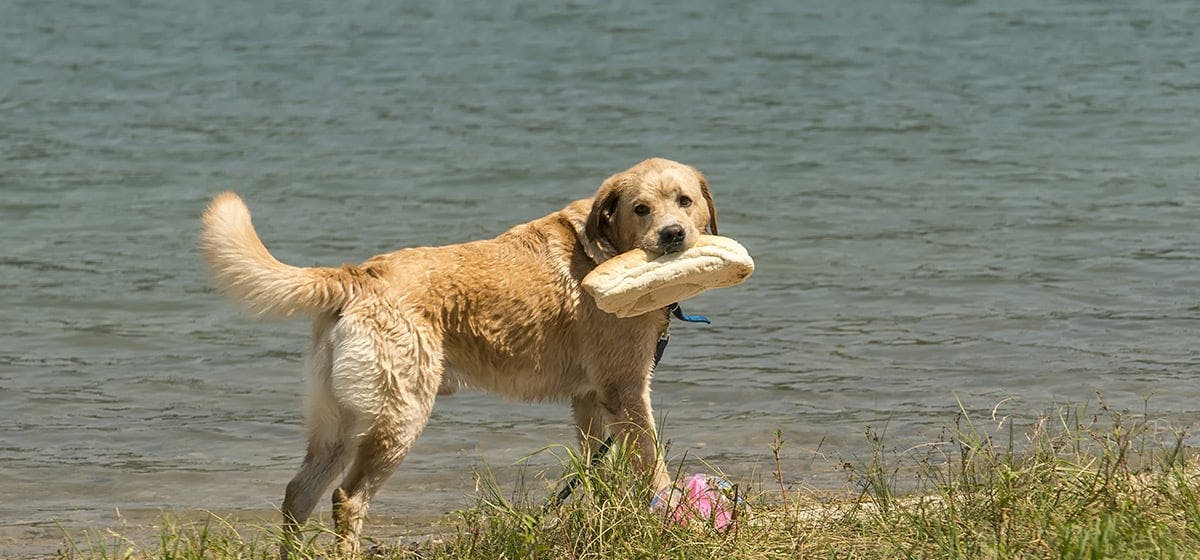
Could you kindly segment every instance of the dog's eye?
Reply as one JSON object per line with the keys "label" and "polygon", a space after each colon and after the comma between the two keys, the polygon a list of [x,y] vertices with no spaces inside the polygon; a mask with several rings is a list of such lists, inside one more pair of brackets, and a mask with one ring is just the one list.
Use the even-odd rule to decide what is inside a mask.
{"label": "dog's eye", "polygon": [[636,215],[643,216],[650,214],[650,209],[647,205],[639,204],[634,207],[634,211]]}
{"label": "dog's eye", "polygon": [[693,201],[690,197],[685,196],[681,196],[678,201],[679,206],[685,208],[691,206]]}

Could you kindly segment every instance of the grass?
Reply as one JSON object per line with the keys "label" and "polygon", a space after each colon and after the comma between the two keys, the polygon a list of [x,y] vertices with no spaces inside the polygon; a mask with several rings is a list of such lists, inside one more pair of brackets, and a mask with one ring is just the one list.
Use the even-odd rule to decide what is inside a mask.
{"label": "grass", "polygon": [[[570,451],[558,451],[567,476],[580,479],[573,498],[558,507],[548,503],[543,486],[520,483],[507,491],[484,470],[476,505],[453,516],[446,534],[414,545],[373,546],[364,556],[372,558],[469,559],[583,559],[832,558],[846,559],[941,558],[1200,558],[1200,473],[1182,432],[1167,428],[1147,414],[1110,411],[1100,399],[1094,408],[1064,406],[1018,425],[1013,418],[973,418],[962,410],[947,426],[940,440],[902,452],[889,451],[882,436],[868,428],[869,458],[845,465],[851,490],[833,494],[787,484],[783,434],[776,431],[774,472],[766,483],[734,485],[739,500],[733,529],[720,532],[701,522],[682,527],[647,509],[647,490],[619,449],[611,460],[593,469]],[[124,559],[275,558],[279,539],[274,528],[242,525],[214,515],[205,521],[183,524],[164,518],[157,542],[134,543],[117,531],[89,532],[63,546],[62,559]],[[320,558],[333,553],[328,528],[311,527],[300,558]]]}

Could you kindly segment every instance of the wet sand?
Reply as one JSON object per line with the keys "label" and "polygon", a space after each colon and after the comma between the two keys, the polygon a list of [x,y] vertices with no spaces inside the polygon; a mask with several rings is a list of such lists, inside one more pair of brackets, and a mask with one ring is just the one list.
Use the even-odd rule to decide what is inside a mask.
{"label": "wet sand", "polygon": [[[153,550],[158,548],[160,532],[165,518],[177,525],[200,524],[207,520],[214,524],[233,523],[240,528],[277,528],[280,519],[278,511],[260,510],[218,511],[212,512],[199,510],[173,511],[139,509],[117,511],[106,521],[88,526],[77,524],[60,526],[52,521],[44,521],[0,526],[0,558],[7,560],[25,560],[58,558],[71,547],[67,534],[79,550],[86,552],[102,543],[111,554],[115,546],[123,540],[134,543],[139,550]],[[446,516],[420,515],[399,517],[383,515],[369,517],[363,535],[371,541],[388,545],[401,545],[426,540],[445,531]],[[316,517],[324,525],[333,526],[327,510]]]}

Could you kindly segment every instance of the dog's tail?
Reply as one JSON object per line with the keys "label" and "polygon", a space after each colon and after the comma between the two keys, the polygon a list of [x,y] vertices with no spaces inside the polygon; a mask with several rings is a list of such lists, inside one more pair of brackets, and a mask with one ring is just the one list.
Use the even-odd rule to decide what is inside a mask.
{"label": "dog's tail", "polygon": [[201,216],[203,227],[200,234],[200,248],[211,270],[218,289],[232,299],[259,315],[288,316],[296,313],[314,314],[337,309],[356,294],[370,289],[371,278],[358,268],[347,264],[339,268],[302,268],[281,263],[270,254],[257,235],[248,209],[240,197],[232,192],[224,192],[215,198]]}

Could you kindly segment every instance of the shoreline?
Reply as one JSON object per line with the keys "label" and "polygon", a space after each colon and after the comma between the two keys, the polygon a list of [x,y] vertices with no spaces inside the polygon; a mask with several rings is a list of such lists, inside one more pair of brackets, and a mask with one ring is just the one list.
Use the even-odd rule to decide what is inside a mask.
{"label": "shoreline", "polygon": [[[265,535],[280,524],[280,513],[276,510],[249,510],[245,509],[214,511],[197,509],[189,510],[160,510],[145,508],[114,511],[114,518],[109,522],[90,524],[79,522],[60,525],[53,520],[22,523],[0,527],[0,557],[9,560],[29,560],[61,557],[60,552],[71,547],[64,530],[68,532],[78,548],[88,550],[86,544],[97,537],[107,537],[113,540],[127,540],[140,545],[157,540],[160,536],[166,519],[173,525],[197,525],[216,520],[233,524],[241,531],[258,530]],[[435,515],[400,516],[389,515],[368,516],[368,536],[377,540],[423,540],[443,534],[436,529],[445,526],[452,514]],[[314,521],[320,525],[333,526],[330,512],[326,510],[314,513]]]}
{"label": "shoreline", "polygon": [[[1186,434],[1150,415],[1111,411],[1101,402],[1099,411],[1067,406],[1022,426],[974,419],[963,410],[954,419],[943,440],[901,451],[890,448],[880,433],[867,430],[871,456],[843,466],[850,483],[838,492],[791,483],[781,453],[785,443],[776,432],[773,469],[755,483],[734,478],[728,491],[734,523],[730,531],[714,529],[709,519],[671,520],[649,509],[645,482],[620,452],[593,468],[574,455],[565,457],[560,471],[581,481],[573,498],[554,509],[546,509],[547,487],[559,482],[541,471],[522,481],[500,483],[489,470],[477,471],[474,504],[451,514],[417,516],[369,515],[362,545],[372,558],[470,559],[601,556],[715,558],[782,558],[835,556],[874,559],[901,557],[970,558],[1195,557],[1200,554],[1200,464],[1196,449],[1185,444]],[[0,535],[0,556],[11,558],[156,558],[161,551],[183,551],[196,558],[253,557],[271,554],[279,546],[278,511],[265,509],[224,511],[139,509],[123,511],[105,526],[65,526],[75,542],[64,547],[58,528],[42,523],[6,528]],[[333,543],[328,509],[315,515],[296,558],[323,558]]]}

